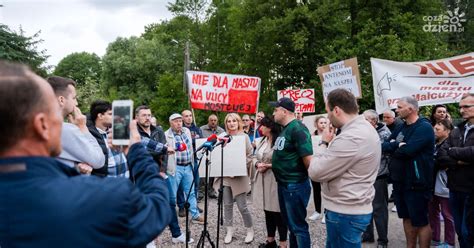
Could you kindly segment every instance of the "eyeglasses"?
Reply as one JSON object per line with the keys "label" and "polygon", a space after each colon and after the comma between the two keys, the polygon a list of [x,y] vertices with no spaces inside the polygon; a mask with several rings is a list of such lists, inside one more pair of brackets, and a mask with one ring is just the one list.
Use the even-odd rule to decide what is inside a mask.
{"label": "eyeglasses", "polygon": [[473,105],[461,105],[460,104],[459,109],[467,109],[473,107],[474,107],[474,103]]}
{"label": "eyeglasses", "polygon": [[242,121],[251,121],[249,119],[245,119]]}

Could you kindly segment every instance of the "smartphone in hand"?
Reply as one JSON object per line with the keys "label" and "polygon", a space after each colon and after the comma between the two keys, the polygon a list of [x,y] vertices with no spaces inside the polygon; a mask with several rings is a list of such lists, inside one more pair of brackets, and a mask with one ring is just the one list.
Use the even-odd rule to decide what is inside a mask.
{"label": "smartphone in hand", "polygon": [[130,138],[130,133],[129,126],[133,116],[132,114],[133,108],[133,100],[115,100],[112,104],[112,113],[113,117],[112,126],[112,145],[128,145]]}

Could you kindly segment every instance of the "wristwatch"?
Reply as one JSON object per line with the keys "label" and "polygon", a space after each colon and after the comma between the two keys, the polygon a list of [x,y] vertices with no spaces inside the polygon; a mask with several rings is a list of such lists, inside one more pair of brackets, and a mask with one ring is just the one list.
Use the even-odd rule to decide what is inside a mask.
{"label": "wristwatch", "polygon": [[325,145],[327,148],[329,144],[330,143],[323,140],[321,140],[318,145],[318,146],[323,145]]}

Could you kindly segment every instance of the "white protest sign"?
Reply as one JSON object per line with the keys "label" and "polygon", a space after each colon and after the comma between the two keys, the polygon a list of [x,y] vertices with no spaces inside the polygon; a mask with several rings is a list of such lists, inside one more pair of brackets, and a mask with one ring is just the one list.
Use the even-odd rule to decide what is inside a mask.
{"label": "white protest sign", "polygon": [[418,102],[419,106],[459,102],[463,94],[471,92],[474,93],[474,53],[469,53],[464,55],[438,60],[418,62],[400,62],[371,58],[373,80],[374,98],[377,112],[381,113],[386,110],[396,108],[399,98],[406,96],[413,96]]}
{"label": "white protest sign", "polygon": [[[238,135],[232,137],[232,141],[230,143],[226,144],[223,150],[223,157],[224,161],[223,166],[224,170],[223,176],[247,176],[246,155],[246,140],[244,135]],[[209,169],[210,177],[221,177],[221,154],[222,146],[217,146],[213,151],[209,153],[209,158],[211,162]],[[200,177],[205,177],[206,157],[204,154],[199,169],[199,173]],[[206,139],[196,139],[196,147],[202,146],[201,145],[208,140]]]}
{"label": "white protest sign", "polygon": [[295,103],[295,113],[311,113],[315,112],[315,96],[314,89],[284,89],[286,90],[281,90],[277,91],[277,99],[279,99],[283,97],[287,97],[294,101]]}
{"label": "white protest sign", "polygon": [[360,82],[360,76],[358,67],[357,58],[353,58],[341,61],[331,64],[323,66],[316,68],[322,83],[323,96],[326,101],[326,99],[328,94],[333,90],[339,88],[344,88],[350,91],[357,99],[362,97]]}

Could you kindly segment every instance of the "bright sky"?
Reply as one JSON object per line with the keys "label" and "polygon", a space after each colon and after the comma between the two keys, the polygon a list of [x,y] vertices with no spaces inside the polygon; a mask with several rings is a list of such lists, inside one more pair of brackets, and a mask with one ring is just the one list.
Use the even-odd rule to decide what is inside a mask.
{"label": "bright sky", "polygon": [[49,65],[56,65],[64,57],[71,53],[84,51],[104,56],[107,45],[118,37],[138,36],[144,32],[145,25],[171,19],[172,15],[167,8],[168,0],[0,0],[0,5],[4,5],[0,9],[0,22],[9,26],[11,30],[19,31],[20,25],[26,35],[30,36],[41,30],[39,37],[45,41],[39,45],[39,49],[45,49],[47,54],[51,56],[48,60]]}

